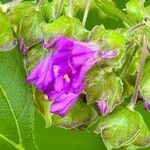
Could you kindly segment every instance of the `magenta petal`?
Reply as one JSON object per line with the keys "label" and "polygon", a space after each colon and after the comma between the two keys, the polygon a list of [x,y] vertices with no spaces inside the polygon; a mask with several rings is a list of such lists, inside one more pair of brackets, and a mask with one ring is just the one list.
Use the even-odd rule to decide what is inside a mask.
{"label": "magenta petal", "polygon": [[55,80],[54,89],[58,92],[62,91],[64,87],[64,80],[63,76],[59,76],[61,77],[57,77]]}
{"label": "magenta petal", "polygon": [[54,80],[54,75],[52,71],[53,67],[52,69],[52,62],[50,58],[52,57],[50,56],[46,58],[33,70],[33,72],[28,76],[27,81],[30,83],[34,83],[41,91],[46,92],[49,88],[53,86],[52,83],[53,78]]}
{"label": "magenta petal", "polygon": [[103,115],[107,115],[110,111],[109,112],[108,100],[101,100],[99,101],[98,102],[98,107],[100,111]]}
{"label": "magenta petal", "polygon": [[58,97],[60,97],[63,93],[63,91],[59,92],[58,92],[54,90],[53,91],[49,91],[45,94],[47,95],[49,100],[53,100],[57,98]]}
{"label": "magenta petal", "polygon": [[64,36],[61,36],[56,39],[52,41],[48,42],[45,40],[43,42],[43,47],[48,49],[51,48],[55,48],[61,50],[69,50],[69,47],[70,49],[73,45],[73,41],[70,39]]}
{"label": "magenta petal", "polygon": [[43,47],[47,49],[51,48],[53,45],[53,41],[47,42],[49,41],[43,40]]}
{"label": "magenta petal", "polygon": [[26,53],[29,49],[29,47],[28,49],[22,41],[20,44],[20,48],[21,52]]}
{"label": "magenta petal", "polygon": [[67,114],[74,105],[78,99],[79,98],[79,94],[76,94],[70,93],[68,94],[64,94],[57,98],[56,99],[52,104],[51,108],[51,112],[59,115],[63,117]]}

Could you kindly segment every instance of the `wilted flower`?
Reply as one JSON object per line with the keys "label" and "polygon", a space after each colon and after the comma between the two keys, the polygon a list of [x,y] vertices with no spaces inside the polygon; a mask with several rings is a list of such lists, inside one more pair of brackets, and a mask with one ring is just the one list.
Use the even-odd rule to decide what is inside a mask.
{"label": "wilted flower", "polygon": [[146,100],[145,105],[146,110],[150,112],[150,102],[147,102]]}
{"label": "wilted flower", "polygon": [[107,99],[105,100],[99,100],[98,103],[98,107],[100,111],[103,115],[106,115],[110,112],[108,104],[108,100]]}
{"label": "wilted flower", "polygon": [[26,47],[22,41],[20,44],[20,48],[21,52],[25,53],[30,49]]}
{"label": "wilted flower", "polygon": [[66,115],[76,102],[83,91],[85,86],[84,78],[86,74],[94,64],[98,63],[101,60],[105,58],[112,58],[117,55],[115,51],[101,52],[96,43],[90,43],[82,42],[75,40],[63,36],[59,37],[54,41],[52,42],[45,42],[44,41],[43,46],[48,49],[54,49],[54,52],[50,55],[43,59],[31,73],[28,77],[27,81],[31,83],[34,83],[43,93],[47,95],[50,100],[54,100],[51,106],[51,112],[59,115],[63,117]]}

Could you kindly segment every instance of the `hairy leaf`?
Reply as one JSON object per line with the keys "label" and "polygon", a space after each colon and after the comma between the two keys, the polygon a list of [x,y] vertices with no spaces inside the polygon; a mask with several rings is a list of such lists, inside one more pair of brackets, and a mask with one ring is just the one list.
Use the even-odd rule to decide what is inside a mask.
{"label": "hairy leaf", "polygon": [[14,49],[10,52],[2,53],[0,53],[0,65],[1,63],[0,70],[0,106],[1,104],[0,112],[1,116],[0,117],[0,148],[3,149],[17,149],[21,150],[26,148],[27,149],[35,149],[33,136],[34,110],[33,104],[32,101],[32,91],[31,86],[26,83],[26,72],[22,63],[23,59],[18,49]]}
{"label": "hairy leaf", "polygon": [[136,112],[138,111],[131,110],[128,108],[119,107],[110,114],[108,116],[104,117],[101,118],[99,125],[96,131],[97,133],[101,133],[103,140],[106,146],[109,150],[113,149],[122,148],[128,147],[130,150],[132,146],[132,149],[139,148],[147,147],[150,143],[150,132],[147,127],[140,113]]}

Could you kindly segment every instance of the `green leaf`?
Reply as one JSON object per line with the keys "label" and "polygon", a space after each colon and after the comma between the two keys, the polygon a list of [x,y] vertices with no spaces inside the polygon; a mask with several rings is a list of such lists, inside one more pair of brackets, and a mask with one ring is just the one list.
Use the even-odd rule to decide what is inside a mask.
{"label": "green leaf", "polygon": [[58,36],[63,35],[74,38],[79,40],[83,40],[88,34],[89,33],[88,30],[85,29],[82,25],[80,21],[76,18],[71,18],[66,16],[62,16],[55,21],[51,23],[44,23],[42,26],[43,33],[44,37],[47,41],[49,41]]}
{"label": "green leaf", "polygon": [[129,16],[134,20],[136,21],[134,22],[138,22],[136,23],[143,21],[145,19],[146,15],[146,9],[144,8],[144,4],[145,0],[130,0],[126,5],[126,11]]}
{"label": "green leaf", "polygon": [[86,77],[86,87],[85,91],[87,98],[89,104],[95,102],[95,101],[104,100],[108,99],[108,106],[110,111],[112,111],[115,107],[121,103],[122,103],[122,98],[121,98],[123,90],[123,86],[122,82],[119,77],[116,76],[111,70],[107,69],[101,69],[98,64],[97,66],[93,67],[89,72]]}
{"label": "green leaf", "polygon": [[116,69],[121,68],[123,64],[122,63],[122,58],[124,57],[125,51],[125,44],[126,40],[124,35],[120,32],[112,30],[107,30],[103,27],[105,26],[95,26],[91,32],[90,33],[88,39],[90,41],[92,41],[96,42],[100,45],[102,50],[104,51],[108,51],[113,50],[117,51],[117,56],[113,59],[104,60],[102,63],[103,66],[109,66]]}
{"label": "green leaf", "polygon": [[[96,130],[96,133],[101,133],[101,135],[106,146],[108,150],[120,148],[122,149],[129,146],[133,148],[133,144],[135,149],[135,147],[143,148],[149,145],[150,141],[148,141],[149,137],[150,137],[150,133],[140,113],[136,112],[138,111],[131,110],[128,108],[118,107],[120,108],[115,109],[112,113],[105,117],[102,117],[100,121],[99,125]],[[145,140],[145,144],[144,142]]]}
{"label": "green leaf", "polygon": [[[47,21],[48,22],[55,21],[53,20],[57,19],[58,16],[59,18],[58,14],[58,10],[60,3],[58,0],[53,0],[52,2],[48,2],[48,1],[44,3],[43,8],[42,6],[42,10],[44,14]],[[64,5],[62,7],[62,11],[60,15],[62,14],[68,16],[69,16],[70,8],[70,0],[64,0]],[[74,0],[74,3],[73,16],[75,16],[77,12],[79,7],[79,3],[78,0]]]}
{"label": "green leaf", "polygon": [[59,118],[61,117],[57,115],[53,115],[52,117],[52,121],[53,125],[63,128],[68,129],[84,129],[88,127],[88,125],[89,125],[97,119],[98,115],[96,111],[93,107],[92,105],[88,105],[85,103],[84,103],[82,99],[79,99],[78,101],[69,113],[63,118]]}
{"label": "green leaf", "polygon": [[117,19],[115,18],[119,18],[125,22],[130,26],[132,26],[134,23],[132,19],[128,17],[125,13],[118,9],[114,4],[112,0],[95,0],[96,5],[98,8],[99,9],[105,13],[103,14],[105,14],[111,17]]}
{"label": "green leaf", "polygon": [[16,46],[17,42],[17,41],[14,35],[13,30],[12,30],[10,21],[8,17],[5,13],[0,10],[0,51],[8,51],[12,49]]}
{"label": "green leaf", "polygon": [[26,149],[35,149],[34,141],[33,136],[34,113],[34,109],[32,101],[32,90],[30,85],[26,83],[26,72],[23,65],[23,58],[18,49],[14,49],[10,52],[2,53],[0,53],[0,65],[1,63],[0,72],[0,103],[1,107],[0,112],[1,116],[0,127],[0,148],[3,149],[9,149],[18,148],[19,150]]}

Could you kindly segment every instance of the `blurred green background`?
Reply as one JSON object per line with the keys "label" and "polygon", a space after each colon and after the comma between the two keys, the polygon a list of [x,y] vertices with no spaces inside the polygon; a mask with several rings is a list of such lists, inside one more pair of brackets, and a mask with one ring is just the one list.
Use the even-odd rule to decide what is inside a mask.
{"label": "blurred green background", "polygon": [[[70,131],[54,127],[49,128],[45,128],[44,120],[43,119],[39,114],[38,112],[35,112],[35,136],[36,142],[40,150],[52,150],[50,149],[59,150],[81,150],[79,149],[86,150],[106,150],[106,149],[99,135],[97,135],[91,132],[75,131]],[[123,26],[122,22],[119,20],[114,20],[105,16],[105,17],[101,14],[95,9],[91,9],[89,15],[86,26],[88,29],[92,29],[94,25],[100,24],[104,24],[107,29],[115,29],[115,28]],[[144,108],[143,104],[140,104],[136,110],[140,111],[144,118],[149,128],[150,128],[150,123],[149,119],[150,117],[150,113],[146,112],[143,108]],[[124,8],[127,1],[129,0],[114,0],[115,3],[118,8]],[[83,14],[82,10],[78,15],[79,18],[82,19]],[[146,5],[150,4],[150,0],[146,0],[145,6]],[[9,0],[0,0],[0,2],[4,3],[8,1]],[[147,148],[147,150],[150,150],[150,148]],[[84,0],[82,0],[83,3]]]}

